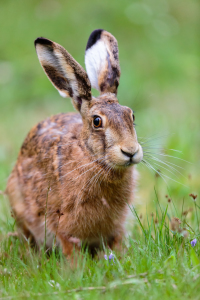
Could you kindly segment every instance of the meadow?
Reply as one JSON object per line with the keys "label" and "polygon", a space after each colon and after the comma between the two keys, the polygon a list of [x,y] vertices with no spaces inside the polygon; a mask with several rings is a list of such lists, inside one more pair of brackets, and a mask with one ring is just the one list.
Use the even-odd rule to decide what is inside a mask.
{"label": "meadow", "polygon": [[[199,70],[199,41],[198,37],[199,13],[199,5],[197,1],[162,0],[122,1],[93,1],[35,0],[15,2],[9,0],[0,2],[0,21],[1,25],[0,42],[0,190],[4,191],[8,177],[15,163],[21,145],[29,130],[38,122],[56,113],[74,111],[70,99],[61,98],[44,74],[38,60],[33,43],[36,37],[43,36],[63,45],[83,67],[84,65],[84,54],[87,40],[93,29],[102,28],[112,33],[118,39],[121,76],[118,94],[119,102],[132,108],[135,113],[138,139],[144,147],[144,162],[136,166],[139,173],[137,191],[134,207],[130,207],[130,217],[127,226],[127,233],[122,252],[113,252],[114,261],[105,260],[103,252],[93,261],[87,252],[83,253],[76,268],[71,268],[69,263],[59,250],[47,255],[44,249],[37,251],[30,247],[29,241],[21,241],[16,233],[15,222],[11,215],[8,200],[4,195],[0,193],[0,299],[161,299],[199,299],[200,289],[200,186],[200,165]],[[109,256],[111,251],[105,249],[105,253]],[[197,243],[191,243],[195,238]]]}

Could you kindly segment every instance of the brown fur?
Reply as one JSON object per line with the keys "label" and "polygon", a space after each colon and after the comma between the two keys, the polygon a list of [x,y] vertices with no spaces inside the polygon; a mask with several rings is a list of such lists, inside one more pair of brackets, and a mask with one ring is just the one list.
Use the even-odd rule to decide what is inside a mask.
{"label": "brown fur", "polygon": [[[133,200],[135,184],[133,163],[137,163],[141,160],[142,154],[141,148],[137,141],[137,137],[133,124],[132,109],[120,105],[115,95],[111,93],[107,93],[92,99],[82,97],[83,93],[79,95],[81,99],[80,106],[80,114],[74,113],[56,115],[45,120],[34,126],[27,136],[22,146],[15,166],[8,180],[6,192],[9,197],[12,209],[18,225],[26,237],[33,236],[37,244],[42,245],[45,240],[48,247],[52,246],[52,239],[56,238],[56,243],[62,247],[63,253],[68,256],[72,253],[74,246],[78,249],[83,242],[92,248],[100,246],[104,240],[111,248],[122,241],[124,233],[124,224],[127,214],[128,206]],[[93,127],[93,120],[96,115],[101,117],[103,126],[99,128]],[[137,156],[132,162],[123,152]],[[49,41],[47,40],[47,48]]]}
{"label": "brown fur", "polygon": [[120,69],[118,55],[118,45],[117,41],[113,35],[106,31],[102,31],[101,35],[101,39],[104,41],[107,46],[108,55],[107,60],[107,67],[104,71],[103,69],[102,72],[99,77],[99,84],[101,92],[102,93],[108,92],[117,94],[117,90],[119,83],[120,73],[121,75]]}

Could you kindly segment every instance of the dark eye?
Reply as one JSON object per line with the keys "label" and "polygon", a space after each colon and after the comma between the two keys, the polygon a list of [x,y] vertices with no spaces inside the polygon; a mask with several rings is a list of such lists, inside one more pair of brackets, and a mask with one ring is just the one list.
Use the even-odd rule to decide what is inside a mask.
{"label": "dark eye", "polygon": [[103,127],[102,126],[102,119],[98,116],[94,116],[93,123],[95,128]]}
{"label": "dark eye", "polygon": [[133,113],[132,117],[133,115],[133,124],[135,120],[135,115]]}

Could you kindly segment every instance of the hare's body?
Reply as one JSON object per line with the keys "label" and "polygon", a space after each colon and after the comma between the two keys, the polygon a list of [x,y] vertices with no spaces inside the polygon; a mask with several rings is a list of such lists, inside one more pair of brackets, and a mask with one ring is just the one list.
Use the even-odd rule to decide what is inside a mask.
{"label": "hare's body", "polygon": [[[73,113],[56,115],[38,124],[30,131],[21,148],[17,162],[8,180],[7,191],[13,212],[19,226],[27,238],[31,234],[39,245],[45,243],[50,247],[54,238],[57,244],[61,244],[64,253],[70,255],[74,245],[79,246],[81,242],[86,243],[90,246],[98,247],[102,240],[111,247],[116,242],[122,239],[124,231],[124,224],[129,204],[133,201],[133,196],[135,183],[134,172],[134,166],[130,167],[133,163],[138,163],[142,157],[142,152],[137,140],[133,123],[132,111],[128,108],[119,105],[116,94],[118,83],[119,67],[116,72],[117,63],[110,62],[107,67],[113,67],[114,73],[106,69],[100,74],[99,79],[100,90],[105,91],[97,98],[91,98],[90,89],[90,84],[84,72],[79,65],[74,67],[74,63],[69,55],[65,53],[62,47],[48,40],[38,39],[38,55],[45,71],[61,94],[65,93],[73,98],[75,107],[79,110],[80,114]],[[108,33],[103,31],[102,37],[107,40]],[[67,74],[64,73],[63,64],[67,69]],[[116,46],[113,51],[116,60]],[[93,45],[98,40],[92,39]],[[108,81],[103,77],[108,76]]]}
{"label": "hare's body", "polygon": [[[62,114],[54,116],[40,123],[32,129],[23,143],[18,159],[17,163],[8,181],[8,192],[13,210],[19,226],[20,224],[25,229],[24,234],[29,235],[30,232],[38,243],[44,243],[45,225],[45,214],[47,213],[46,223],[47,233],[52,232],[51,238],[57,231],[58,239],[64,237],[75,237],[90,244],[99,244],[101,238],[111,244],[115,238],[120,238],[123,232],[124,221],[127,213],[127,200],[129,203],[133,200],[132,189],[134,185],[133,176],[133,169],[129,168],[122,171],[109,171],[107,167],[102,163],[97,162],[92,158],[84,144],[80,144],[80,138],[82,126],[82,121],[79,114],[71,113],[69,114]],[[49,239],[49,247],[53,239]],[[47,234],[47,244],[48,242],[49,234]]]}

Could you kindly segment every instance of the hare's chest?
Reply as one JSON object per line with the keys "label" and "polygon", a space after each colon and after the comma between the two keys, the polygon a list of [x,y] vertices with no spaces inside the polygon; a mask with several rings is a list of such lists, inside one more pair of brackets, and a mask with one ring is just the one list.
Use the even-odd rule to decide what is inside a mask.
{"label": "hare's chest", "polygon": [[114,203],[110,203],[106,198],[103,197],[99,199],[94,203],[83,203],[79,211],[77,211],[76,217],[74,220],[74,230],[73,234],[77,237],[84,240],[90,240],[101,237],[108,237],[122,224],[124,219],[126,215],[127,209],[125,204]]}

